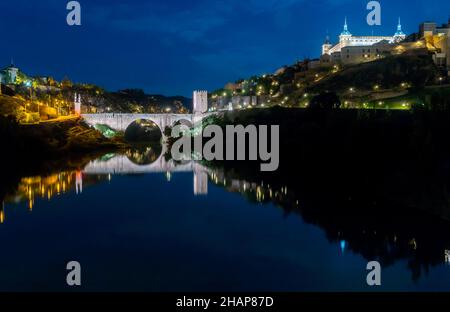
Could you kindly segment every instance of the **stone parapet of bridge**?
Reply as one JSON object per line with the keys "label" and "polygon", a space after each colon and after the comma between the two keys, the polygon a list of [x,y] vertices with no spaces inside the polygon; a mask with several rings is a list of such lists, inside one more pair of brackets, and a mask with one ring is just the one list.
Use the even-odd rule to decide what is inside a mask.
{"label": "stone parapet of bridge", "polygon": [[182,121],[187,121],[192,124],[194,124],[196,117],[192,114],[138,114],[116,113],[102,113],[100,114],[82,114],[83,119],[89,124],[93,126],[98,125],[105,125],[116,131],[124,131],[134,122],[138,120],[148,120],[154,122],[160,129],[163,133],[166,127],[173,127],[177,122]]}

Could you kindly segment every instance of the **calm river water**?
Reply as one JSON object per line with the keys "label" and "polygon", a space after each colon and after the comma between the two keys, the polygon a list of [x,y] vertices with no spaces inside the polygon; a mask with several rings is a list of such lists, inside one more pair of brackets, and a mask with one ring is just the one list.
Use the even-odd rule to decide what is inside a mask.
{"label": "calm river water", "polygon": [[[346,223],[336,227],[332,219],[316,214],[314,204],[303,204],[289,186],[273,187],[262,181],[252,181],[229,176],[220,168],[213,169],[194,163],[176,164],[160,159],[144,166],[132,155],[110,155],[93,161],[78,170],[68,170],[42,176],[21,177],[19,185],[4,200],[0,218],[0,291],[42,290],[73,290],[66,285],[66,264],[73,260],[79,261],[82,269],[82,286],[77,290],[96,291],[367,291],[409,291],[450,290],[450,224],[438,218],[428,220],[418,215],[418,219],[425,220],[427,228],[398,225],[398,232],[392,231],[379,221],[374,221],[369,230],[360,230],[361,217],[346,216]],[[382,286],[373,289],[366,285],[366,266],[369,260],[379,260],[382,264]]]}

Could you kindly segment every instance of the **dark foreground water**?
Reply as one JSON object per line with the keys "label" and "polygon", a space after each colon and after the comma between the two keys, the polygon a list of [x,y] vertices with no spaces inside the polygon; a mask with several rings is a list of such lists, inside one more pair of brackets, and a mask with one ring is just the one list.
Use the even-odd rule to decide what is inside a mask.
{"label": "dark foreground water", "polygon": [[[80,262],[82,269],[82,286],[77,290],[114,291],[376,291],[416,291],[450,290],[450,261],[446,255],[446,248],[450,250],[445,230],[429,236],[422,233],[434,232],[434,225],[450,229],[450,224],[433,219],[426,221],[426,228],[414,226],[394,234],[378,221],[368,230],[356,230],[361,218],[347,216],[348,232],[345,227],[337,231],[330,220],[305,211],[287,186],[276,190],[263,183],[228,178],[220,169],[211,169],[195,164],[183,164],[177,168],[164,162],[141,166],[127,160],[126,156],[108,155],[82,169],[65,171],[45,176],[23,177],[16,191],[6,197],[1,215],[0,234],[0,291],[41,290],[74,290],[66,285],[66,263],[73,260]],[[382,286],[373,289],[366,285],[366,265],[369,260],[380,260],[382,264]],[[283,207],[289,204],[296,206],[298,210],[288,211]]]}

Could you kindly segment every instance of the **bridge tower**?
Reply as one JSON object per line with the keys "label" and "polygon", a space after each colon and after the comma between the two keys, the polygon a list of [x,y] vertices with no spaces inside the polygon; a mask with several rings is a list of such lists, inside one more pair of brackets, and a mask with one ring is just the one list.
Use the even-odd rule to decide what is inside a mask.
{"label": "bridge tower", "polygon": [[193,113],[194,115],[199,114],[203,114],[207,112],[208,110],[208,92],[206,91],[199,91],[197,90],[193,92]]}
{"label": "bridge tower", "polygon": [[81,115],[81,95],[76,93],[75,93],[74,98],[74,106],[75,114],[77,115]]}

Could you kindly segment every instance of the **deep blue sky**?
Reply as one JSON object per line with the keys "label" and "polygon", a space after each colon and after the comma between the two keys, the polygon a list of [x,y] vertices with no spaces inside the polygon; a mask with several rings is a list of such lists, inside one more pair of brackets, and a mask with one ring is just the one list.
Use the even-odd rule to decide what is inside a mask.
{"label": "deep blue sky", "polygon": [[411,1],[407,0],[382,0],[382,26],[368,27],[366,20],[368,0],[142,0],[80,0],[82,8],[82,27],[69,27],[66,23],[66,0],[3,0],[0,4],[0,31],[1,37],[0,64],[7,66],[12,56],[17,66],[27,73],[33,75],[50,75],[60,79],[66,76],[77,82],[95,83],[109,90],[131,87],[142,88],[151,93],[191,95],[193,89],[215,89],[229,82],[255,74],[270,73],[283,65],[293,63],[298,58],[319,56],[321,45],[328,29],[333,42],[341,31],[344,17],[348,17],[350,31],[354,34],[394,34],[398,17],[402,16],[403,31],[408,34],[417,31],[419,22],[426,20],[435,20],[441,23],[446,22],[450,15],[450,0]]}

